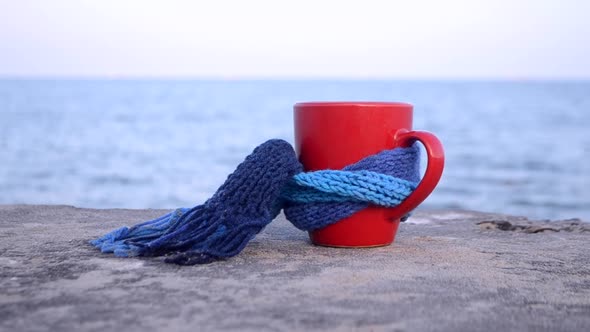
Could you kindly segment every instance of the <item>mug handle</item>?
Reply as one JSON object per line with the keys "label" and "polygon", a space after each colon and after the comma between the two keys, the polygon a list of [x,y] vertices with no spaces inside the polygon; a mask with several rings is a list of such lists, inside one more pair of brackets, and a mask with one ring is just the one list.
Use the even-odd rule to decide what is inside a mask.
{"label": "mug handle", "polygon": [[412,131],[405,129],[400,129],[393,134],[394,147],[410,147],[414,142],[419,141],[425,147],[428,160],[426,171],[421,181],[414,191],[403,201],[397,206],[391,209],[390,218],[396,220],[402,217],[414,209],[428,197],[435,188],[441,178],[444,166],[444,151],[441,143],[437,137],[431,133],[426,131]]}

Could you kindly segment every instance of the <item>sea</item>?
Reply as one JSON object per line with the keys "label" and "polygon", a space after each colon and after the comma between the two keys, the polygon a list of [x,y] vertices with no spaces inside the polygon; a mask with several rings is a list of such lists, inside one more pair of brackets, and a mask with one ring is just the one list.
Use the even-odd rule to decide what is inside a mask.
{"label": "sea", "polygon": [[418,209],[465,209],[525,216],[536,220],[581,219],[590,222],[590,82],[544,81],[399,81],[377,80],[154,80],[105,79],[1,79],[0,84],[0,204],[61,204],[95,208],[161,208],[188,207],[204,202],[248,154],[259,144],[271,138],[281,138],[293,143],[293,104],[304,101],[400,101],[414,104],[414,128],[429,131],[438,136],[445,148],[446,164],[441,183]]}

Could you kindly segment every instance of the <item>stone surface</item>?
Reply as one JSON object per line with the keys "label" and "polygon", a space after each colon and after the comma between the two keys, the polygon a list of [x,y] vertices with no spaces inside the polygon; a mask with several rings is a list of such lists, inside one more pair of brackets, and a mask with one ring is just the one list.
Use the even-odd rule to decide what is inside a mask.
{"label": "stone surface", "polygon": [[109,331],[122,328],[126,331],[293,330],[481,331],[502,330],[590,331],[590,226],[578,220],[535,222],[521,218],[465,211],[440,211],[418,212],[401,227],[394,246],[369,249],[337,249],[312,246],[305,233],[297,230],[281,217],[264,230],[239,256],[209,265],[185,267],[164,264],[161,258],[124,259],[102,254],[88,245],[88,241],[116,227],[128,225],[163,214],[164,210],[98,210],[59,206],[0,205],[0,331]]}

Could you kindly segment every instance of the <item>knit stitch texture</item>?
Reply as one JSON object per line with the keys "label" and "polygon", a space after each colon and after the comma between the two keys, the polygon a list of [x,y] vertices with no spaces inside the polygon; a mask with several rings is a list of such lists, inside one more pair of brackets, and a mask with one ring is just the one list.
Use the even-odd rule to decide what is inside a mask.
{"label": "knit stitch texture", "polygon": [[211,198],[204,203],[190,209],[184,208],[177,209],[159,218],[132,226],[120,228],[90,242],[103,252],[122,257],[137,256],[156,256],[167,255],[166,262],[187,265],[208,263],[220,259],[231,257],[241,252],[250,240],[277,216],[282,208],[289,221],[301,230],[312,230],[322,228],[349,216],[373,204],[389,207],[397,205],[413,191],[419,181],[419,150],[417,146],[387,150],[366,158],[341,170],[328,170],[304,173],[291,145],[283,140],[274,139],[261,144],[237,168]]}

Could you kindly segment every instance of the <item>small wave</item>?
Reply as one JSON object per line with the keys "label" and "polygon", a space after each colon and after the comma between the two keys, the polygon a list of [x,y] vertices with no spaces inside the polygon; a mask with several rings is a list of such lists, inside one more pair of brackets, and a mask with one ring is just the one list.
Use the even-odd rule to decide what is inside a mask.
{"label": "small wave", "polygon": [[39,171],[35,171],[30,174],[29,177],[32,179],[38,180],[51,178],[52,177],[56,175],[54,172],[47,170],[41,170]]}
{"label": "small wave", "polygon": [[515,205],[527,207],[541,206],[545,208],[565,209],[572,210],[583,210],[585,207],[585,205],[578,203],[555,202],[549,201],[534,201],[523,199],[518,199],[510,202]]}
{"label": "small wave", "polygon": [[148,184],[152,182],[150,179],[144,178],[134,178],[118,175],[102,175],[98,176],[94,176],[89,179],[92,184],[98,184],[103,185],[107,184],[126,185],[137,185]]}
{"label": "small wave", "polygon": [[441,186],[435,189],[437,193],[441,194],[445,194],[466,195],[471,195],[475,193],[475,189],[470,188],[466,186],[462,187]]}

